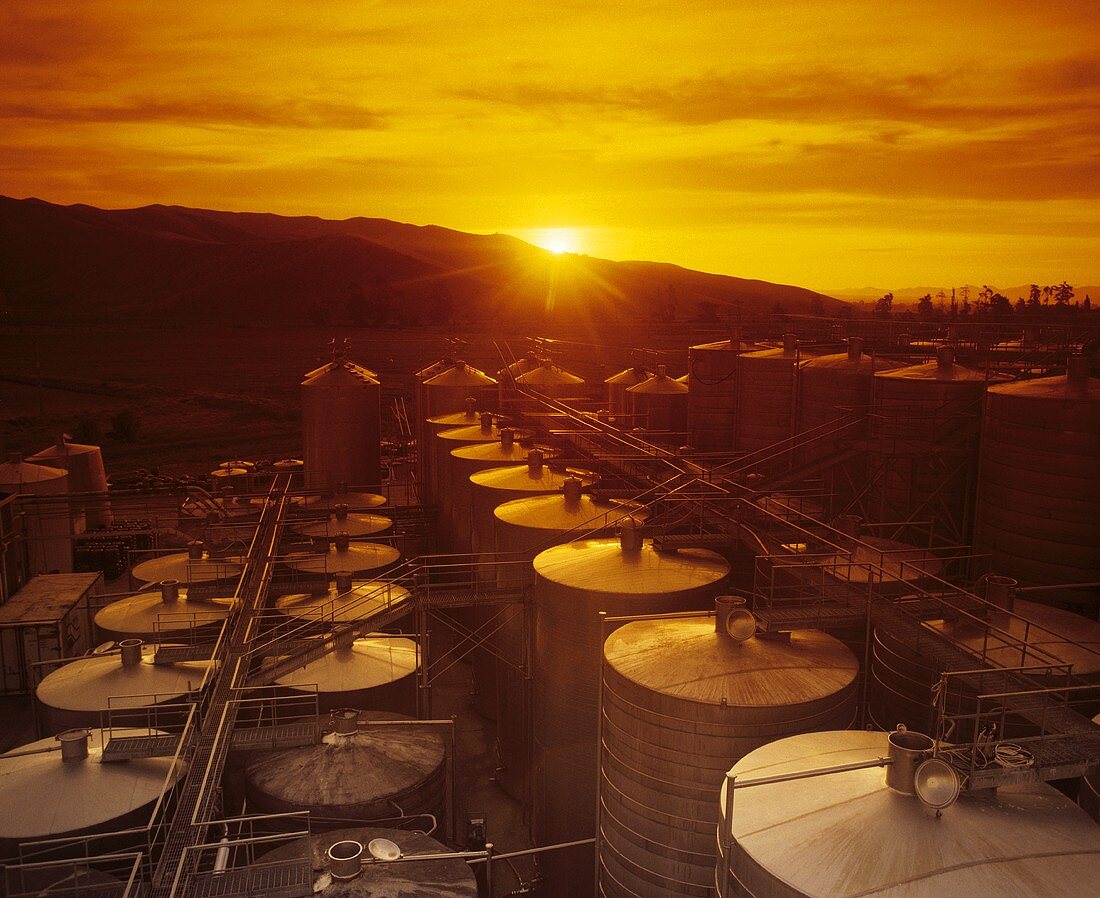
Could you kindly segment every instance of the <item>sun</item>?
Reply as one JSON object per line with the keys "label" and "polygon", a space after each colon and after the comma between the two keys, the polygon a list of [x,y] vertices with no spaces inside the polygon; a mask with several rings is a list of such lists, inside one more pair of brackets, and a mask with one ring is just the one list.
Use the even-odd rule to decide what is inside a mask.
{"label": "sun", "polygon": [[532,234],[532,242],[541,247],[557,255],[578,252],[580,245],[579,234],[575,229],[567,228],[551,228],[538,230]]}

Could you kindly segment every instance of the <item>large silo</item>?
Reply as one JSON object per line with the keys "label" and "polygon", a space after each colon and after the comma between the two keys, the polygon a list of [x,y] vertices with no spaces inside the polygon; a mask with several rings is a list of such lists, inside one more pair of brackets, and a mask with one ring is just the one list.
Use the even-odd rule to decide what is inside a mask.
{"label": "large silo", "polygon": [[990,378],[987,373],[956,364],[951,347],[939,347],[935,362],[875,373],[872,402],[871,435],[872,465],[876,470],[865,494],[864,514],[869,520],[888,522],[934,519],[941,536],[965,543],[969,529],[971,494],[983,393]]}
{"label": "large silo", "polygon": [[736,402],[738,379],[738,356],[742,353],[760,349],[758,344],[743,341],[737,336],[728,340],[689,347],[689,417],[690,445],[702,452],[730,453],[734,448],[734,410]]}
{"label": "large silo", "polygon": [[139,639],[151,641],[179,639],[188,641],[191,634],[213,634],[230,614],[233,600],[231,588],[223,598],[196,598],[177,581],[167,580],[159,584],[155,591],[144,592],[115,601],[105,606],[96,613],[94,620],[99,638],[105,640]]}
{"label": "large silo", "polygon": [[444,819],[446,803],[446,750],[438,726],[420,725],[398,715],[344,709],[331,717],[334,731],[324,735],[320,744],[253,754],[246,769],[246,793],[250,807],[258,811],[276,813],[309,809],[314,832],[348,825],[347,821],[391,820],[396,816],[434,815],[437,820]]}
{"label": "large silo", "polygon": [[[314,835],[309,840],[311,866],[316,875],[313,894],[325,898],[478,898],[478,884],[471,867],[460,858],[387,863],[374,863],[370,850],[372,846],[377,850],[382,840],[396,846],[402,857],[415,858],[419,855],[441,855],[451,853],[452,849],[423,832],[375,827],[358,827],[334,830]],[[259,865],[285,863],[301,856],[297,845],[286,845],[262,855],[256,860]]]}
{"label": "large silo", "polygon": [[[1071,357],[1067,375],[993,386],[986,391],[979,469],[974,546],[976,553],[990,553],[992,568],[1029,586],[1100,582],[1100,379],[1088,377],[1088,358]],[[1097,611],[1096,591],[1061,595],[1063,599],[1075,600],[1093,617]]]}
{"label": "large silo", "polygon": [[816,630],[799,630],[765,639],[751,636],[739,642],[712,616],[627,622],[604,643],[599,848],[600,895],[604,898],[688,898],[705,893],[713,883],[718,809],[714,797],[731,762],[774,739],[803,732],[843,728],[853,723],[859,663],[851,651],[835,638]]}
{"label": "large silo", "polygon": [[738,357],[737,388],[733,425],[735,451],[754,452],[779,443],[791,437],[795,428],[798,370],[805,359],[799,349],[797,339],[789,334],[784,336],[783,348],[744,353]]}
{"label": "large silo", "polygon": [[27,555],[31,574],[54,572],[66,573],[72,571],[72,520],[67,494],[69,490],[67,472],[59,468],[25,462],[19,453],[13,453],[7,462],[0,464],[0,493],[14,493],[26,498],[17,501],[18,511],[23,523],[23,532],[27,541]]}
{"label": "large silo", "polygon": [[[915,796],[911,782],[905,789],[888,787],[883,768],[869,767],[736,790],[732,821],[720,819],[718,831],[719,858],[716,878],[719,898],[762,896],[785,898],[880,896],[915,898],[976,895],[1009,898],[1092,898],[1100,869],[1100,829],[1074,803],[1046,784],[1017,785],[961,794],[955,803],[937,813]],[[735,764],[730,772],[742,780],[798,773],[826,767],[875,761],[892,753],[888,740],[897,734],[846,731],[798,735],[762,746]],[[725,784],[715,801],[725,815]],[[910,732],[904,737],[913,744],[925,738]],[[891,769],[891,783],[901,785]],[[730,855],[723,856],[731,836]]]}
{"label": "large silo", "polygon": [[[730,567],[718,554],[705,550],[658,551],[633,527],[625,525],[620,539],[585,540],[556,546],[540,553],[532,562],[536,571],[533,718],[533,819],[536,844],[549,844],[591,837],[595,828],[597,707],[602,648],[602,630],[598,613],[604,611],[611,615],[663,613],[711,608]],[[583,896],[593,894],[593,854],[587,851],[543,859],[555,895]]]}
{"label": "large silo", "polygon": [[604,382],[607,387],[607,409],[611,415],[621,417],[631,415],[633,410],[633,403],[628,394],[628,389],[644,382],[652,376],[652,372],[640,366],[634,366],[623,370],[605,379]]}
{"label": "large silo", "polygon": [[689,387],[668,376],[664,365],[659,365],[656,373],[645,381],[628,388],[627,394],[631,401],[635,425],[657,434],[670,433],[674,442],[678,444],[683,442],[687,431]]}
{"label": "large silo", "polygon": [[145,825],[164,788],[171,788],[186,770],[170,758],[151,758],[102,763],[103,747],[111,737],[148,736],[148,729],[112,729],[79,730],[25,744],[0,756],[0,775],[4,784],[0,794],[0,858],[14,858],[19,843],[101,832],[115,832],[127,827]]}
{"label": "large silo", "polygon": [[98,726],[107,710],[135,709],[185,700],[201,688],[209,665],[209,661],[193,661],[164,664],[154,664],[156,646],[143,646],[141,639],[126,639],[119,644],[119,652],[89,655],[72,661],[51,671],[38,685],[35,692],[47,731],[57,733],[70,728]]}
{"label": "large silo", "polygon": [[111,523],[110,503],[108,497],[108,482],[101,451],[99,446],[72,443],[64,434],[59,437],[54,445],[28,457],[27,461],[67,471],[68,477],[68,491],[73,494],[70,499],[71,509],[74,519],[83,518],[87,529],[91,530],[107,526]]}
{"label": "large silo", "polygon": [[308,374],[301,384],[302,421],[306,487],[310,489],[333,490],[340,484],[378,489],[381,483],[381,446],[380,385],[374,373],[338,355],[332,362]]}

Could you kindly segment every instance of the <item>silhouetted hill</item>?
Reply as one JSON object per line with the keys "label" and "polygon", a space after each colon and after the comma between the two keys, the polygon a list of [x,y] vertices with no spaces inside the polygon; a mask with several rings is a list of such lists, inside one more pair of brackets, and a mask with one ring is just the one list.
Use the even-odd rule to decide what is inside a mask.
{"label": "silhouetted hill", "polygon": [[522,321],[550,313],[609,322],[673,313],[682,320],[738,306],[747,312],[769,311],[778,305],[788,312],[836,311],[843,303],[803,288],[698,272],[663,263],[610,261],[577,255],[558,256],[507,235],[475,235],[435,226],[415,226],[382,219],[356,218],[339,221],[306,216],[224,212],[158,205],[126,210],[104,210],[85,205],[61,206],[35,199],[0,198],[0,285],[9,308],[74,315],[129,315],[153,318],[276,322],[305,320],[367,324],[383,321],[442,323],[452,318]]}

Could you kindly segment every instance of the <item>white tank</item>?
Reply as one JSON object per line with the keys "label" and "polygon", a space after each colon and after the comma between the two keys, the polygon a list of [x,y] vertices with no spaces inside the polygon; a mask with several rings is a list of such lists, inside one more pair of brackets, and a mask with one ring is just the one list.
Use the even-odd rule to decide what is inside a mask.
{"label": "white tank", "polygon": [[70,498],[71,509],[74,521],[82,517],[88,530],[108,526],[111,521],[110,503],[108,497],[108,482],[100,446],[71,443],[63,433],[54,445],[28,457],[27,461],[63,470],[68,473],[68,488],[71,494],[86,494]]}
{"label": "white tank", "polygon": [[18,453],[13,453],[8,462],[0,464],[0,492],[17,494],[28,498],[17,503],[27,544],[30,574],[53,572],[72,572],[72,527],[70,506],[66,495],[69,491],[67,472],[61,469],[22,461]]}

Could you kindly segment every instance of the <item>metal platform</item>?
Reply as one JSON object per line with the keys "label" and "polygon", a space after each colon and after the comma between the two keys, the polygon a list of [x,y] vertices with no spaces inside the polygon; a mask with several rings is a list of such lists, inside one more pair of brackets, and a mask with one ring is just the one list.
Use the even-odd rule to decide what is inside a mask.
{"label": "metal platform", "polygon": [[180,740],[179,735],[149,735],[143,736],[112,737],[104,747],[101,759],[103,763],[119,762],[143,758],[170,757],[176,753]]}
{"label": "metal platform", "polygon": [[271,750],[291,748],[314,744],[320,741],[321,732],[318,720],[310,722],[300,722],[254,727],[237,727],[232,734],[230,746],[233,751],[250,750]]}
{"label": "metal platform", "polygon": [[189,894],[193,898],[265,898],[304,898],[313,894],[313,872],[308,861],[289,861],[275,864],[258,864],[243,868],[230,869],[218,874],[196,875],[191,878]]}
{"label": "metal platform", "polygon": [[214,643],[203,643],[191,645],[163,645],[158,647],[154,655],[153,664],[158,665],[164,665],[182,662],[201,661],[208,661],[212,659],[214,648]]}

